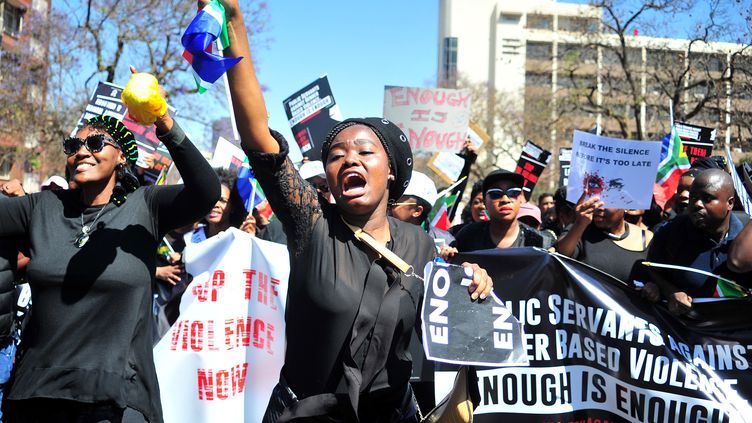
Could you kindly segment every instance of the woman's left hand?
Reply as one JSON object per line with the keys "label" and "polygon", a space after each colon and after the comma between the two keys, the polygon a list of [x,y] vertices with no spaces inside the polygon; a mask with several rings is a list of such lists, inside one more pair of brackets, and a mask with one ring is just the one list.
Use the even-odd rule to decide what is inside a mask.
{"label": "woman's left hand", "polygon": [[484,299],[488,297],[493,287],[493,282],[486,270],[474,263],[470,263],[464,262],[461,266],[472,269],[473,273],[473,280],[468,289],[472,299],[475,300],[479,298]]}

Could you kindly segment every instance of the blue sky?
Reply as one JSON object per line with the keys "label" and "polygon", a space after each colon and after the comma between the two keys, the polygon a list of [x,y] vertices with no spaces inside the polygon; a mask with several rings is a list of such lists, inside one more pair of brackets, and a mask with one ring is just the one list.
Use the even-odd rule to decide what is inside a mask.
{"label": "blue sky", "polygon": [[258,78],[267,89],[265,97],[270,115],[270,127],[281,131],[291,142],[292,137],[282,105],[284,99],[323,74],[328,74],[333,93],[344,117],[382,116],[383,86],[388,85],[422,86],[435,84],[438,59],[438,0],[384,0],[367,2],[350,0],[314,1],[268,0],[271,23],[270,46],[255,53],[259,70]]}

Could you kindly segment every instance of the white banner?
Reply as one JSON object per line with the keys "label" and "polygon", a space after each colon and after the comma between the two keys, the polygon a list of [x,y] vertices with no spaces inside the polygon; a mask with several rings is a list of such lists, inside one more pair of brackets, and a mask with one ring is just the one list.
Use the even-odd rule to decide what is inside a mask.
{"label": "white banner", "polygon": [[649,209],[651,205],[653,188],[659,163],[662,142],[624,140],[604,137],[581,131],[574,131],[571,164],[567,188],[567,200],[574,203],[578,201],[583,192],[587,193],[586,197],[599,196],[607,208]]}
{"label": "white banner", "polygon": [[288,253],[285,246],[257,239],[232,227],[231,229],[198,244],[188,245],[183,253],[187,271],[194,276],[182,298],[180,318],[154,349],[154,356],[160,387],[165,423],[206,422],[260,422],[284,361],[285,345],[284,307],[289,271]]}

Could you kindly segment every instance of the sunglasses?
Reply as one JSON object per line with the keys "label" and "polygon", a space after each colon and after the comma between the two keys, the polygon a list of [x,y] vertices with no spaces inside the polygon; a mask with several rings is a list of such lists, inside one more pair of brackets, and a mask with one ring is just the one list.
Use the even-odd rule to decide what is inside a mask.
{"label": "sunglasses", "polygon": [[98,153],[108,144],[120,150],[120,146],[108,139],[106,135],[102,134],[93,134],[84,139],[73,137],[68,137],[63,140],[63,150],[66,155],[70,156],[78,152],[83,144],[88,151],[92,153]]}
{"label": "sunglasses", "polygon": [[518,197],[523,193],[523,189],[514,187],[516,188],[509,188],[505,190],[498,188],[491,188],[486,191],[486,195],[492,200],[497,200],[502,198],[506,196],[511,199],[514,199]]}

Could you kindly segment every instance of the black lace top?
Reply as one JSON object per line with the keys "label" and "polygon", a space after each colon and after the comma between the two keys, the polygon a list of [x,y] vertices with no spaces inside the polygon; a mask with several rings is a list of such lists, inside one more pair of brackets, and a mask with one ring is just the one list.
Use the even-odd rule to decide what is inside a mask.
{"label": "black lace top", "polygon": [[[299,398],[320,399],[320,406],[296,417],[324,414],[331,416],[341,416],[356,412],[361,422],[388,420],[402,401],[411,371],[411,358],[408,349],[413,328],[419,327],[419,309],[424,292],[421,279],[405,276],[381,260],[372,260],[367,247],[355,240],[352,232],[341,219],[336,206],[319,204],[315,189],[300,177],[287,156],[287,144],[280,134],[272,132],[282,148],[278,155],[245,151],[256,176],[287,233],[291,264],[286,314],[287,349],[282,375]],[[389,218],[392,239],[387,246],[420,272],[434,256],[433,241],[418,227]]]}

